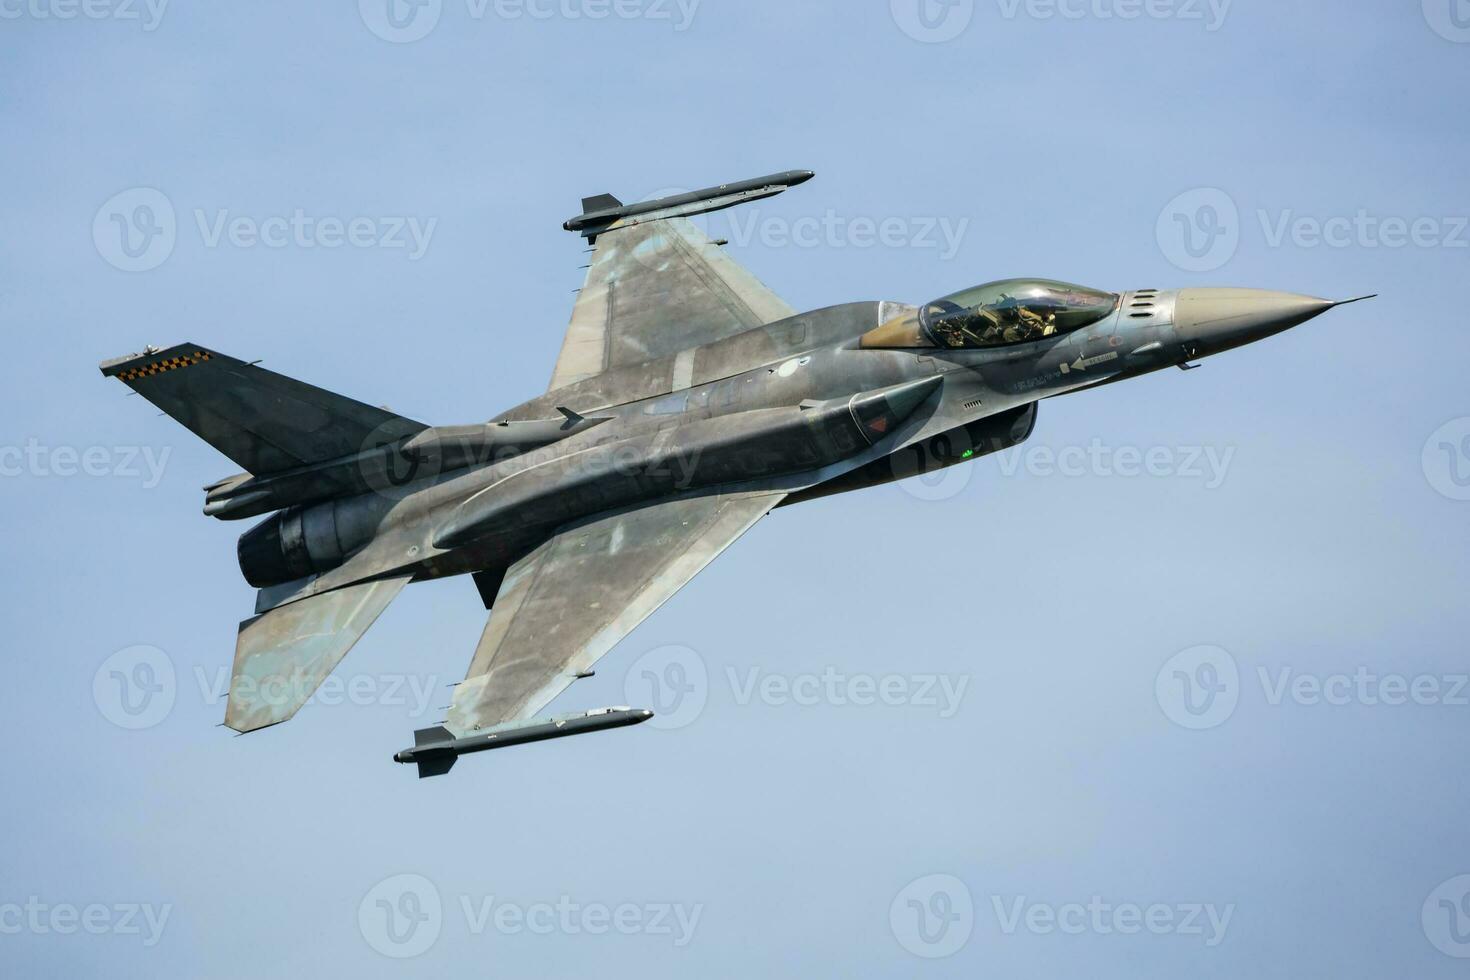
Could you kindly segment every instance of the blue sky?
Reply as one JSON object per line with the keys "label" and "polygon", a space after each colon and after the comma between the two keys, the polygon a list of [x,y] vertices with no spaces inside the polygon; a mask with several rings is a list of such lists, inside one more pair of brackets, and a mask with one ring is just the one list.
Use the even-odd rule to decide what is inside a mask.
{"label": "blue sky", "polygon": [[[599,970],[662,976],[1457,976],[1470,949],[1470,794],[1461,773],[1470,668],[1470,403],[1463,301],[1470,248],[1462,95],[1470,78],[1470,11],[1462,0],[1373,4],[1096,0],[819,1],[526,0],[316,4],[2,0],[0,314],[8,330],[0,486],[10,557],[4,577],[11,672],[0,693],[8,745],[0,760],[0,971],[12,976],[520,975]],[[643,626],[558,707],[660,701],[669,723],[465,760],[450,778],[420,784],[389,760],[463,676],[484,618],[468,580],[409,588],[341,667],[340,685],[281,728],[231,739],[217,690],[252,598],[233,561],[238,526],[203,519],[199,489],[233,467],[94,367],[148,343],[199,342],[430,423],[481,421],[544,390],[581,273],[582,243],[559,228],[585,194],[637,197],[792,168],[820,175],[789,195],[707,220],[756,274],[799,309],[858,299],[920,301],[991,279],[1034,274],[1115,289],[1219,284],[1379,298],[1206,364],[1044,404],[1032,442],[940,481],[886,488],[776,512]]]}

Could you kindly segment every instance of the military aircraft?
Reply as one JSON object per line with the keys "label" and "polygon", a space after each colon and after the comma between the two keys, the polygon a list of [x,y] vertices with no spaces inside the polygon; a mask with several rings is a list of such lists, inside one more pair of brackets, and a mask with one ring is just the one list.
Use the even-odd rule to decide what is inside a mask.
{"label": "military aircraft", "polygon": [[583,200],[583,213],[564,224],[591,244],[591,263],[546,393],[483,424],[435,427],[288,378],[194,343],[129,355],[100,365],[247,471],[205,487],[204,514],[227,521],[270,515],[239,538],[242,576],[258,591],[254,615],[239,626],[225,724],[242,734],[289,720],[407,583],[468,573],[491,615],[443,724],[423,730],[394,759],[417,765],[420,777],[444,774],[463,754],[643,722],[651,712],[620,707],[539,719],[536,715],[772,508],[942,470],[1013,446],[1032,434],[1040,400],[1178,366],[1273,335],[1342,304],[1306,296],[1246,289],[1102,290],[1042,279],[996,281],[917,306],[891,301],[854,302],[798,314],[697,229],[690,217],[778,194],[814,176],[793,171],[631,206],[608,194]]}

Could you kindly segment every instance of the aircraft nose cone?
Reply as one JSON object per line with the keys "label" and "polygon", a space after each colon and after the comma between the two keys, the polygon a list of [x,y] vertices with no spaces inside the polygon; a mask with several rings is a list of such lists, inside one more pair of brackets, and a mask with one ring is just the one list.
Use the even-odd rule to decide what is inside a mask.
{"label": "aircraft nose cone", "polygon": [[1262,290],[1210,288],[1180,290],[1175,310],[1175,323],[1181,340],[1199,348],[1200,354],[1217,352],[1261,339],[1303,323],[1339,305],[1333,301],[1302,295]]}

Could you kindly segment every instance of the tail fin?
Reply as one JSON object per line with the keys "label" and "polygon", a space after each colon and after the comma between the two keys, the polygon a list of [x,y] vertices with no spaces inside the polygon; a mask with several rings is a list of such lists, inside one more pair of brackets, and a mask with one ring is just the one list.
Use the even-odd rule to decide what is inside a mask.
{"label": "tail fin", "polygon": [[[458,758],[457,754],[450,752],[442,755],[432,755],[416,759],[419,779],[446,775],[454,766]],[[454,741],[455,736],[443,726],[415,731],[415,745],[420,746]]]}
{"label": "tail fin", "polygon": [[589,213],[622,207],[624,203],[611,194],[603,194],[582,199],[583,213]]}
{"label": "tail fin", "polygon": [[425,430],[425,425],[283,376],[194,344],[183,344],[164,350],[155,349],[102,363],[103,376],[116,377],[249,472],[260,476],[355,454],[378,445],[391,443]]}

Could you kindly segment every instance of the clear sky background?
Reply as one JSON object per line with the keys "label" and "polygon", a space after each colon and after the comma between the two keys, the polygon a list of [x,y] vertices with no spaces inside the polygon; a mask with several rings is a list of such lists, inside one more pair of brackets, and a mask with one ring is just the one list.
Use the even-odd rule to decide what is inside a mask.
{"label": "clear sky background", "polygon": [[[1046,3],[706,0],[691,10],[652,0],[544,4],[385,6],[376,2],[68,6],[67,0],[0,0],[0,293],[7,674],[0,688],[0,972],[7,976],[766,976],[1453,977],[1470,951],[1470,786],[1464,775],[1470,522],[1465,95],[1470,69],[1470,11],[1462,0],[1129,5],[1129,0]],[[656,703],[673,722],[465,759],[450,777],[421,783],[389,757],[433,721],[468,663],[485,616],[468,579],[406,590],[340,669],[344,687],[278,729],[232,739],[217,692],[253,597],[234,564],[239,526],[202,518],[200,487],[235,468],[95,367],[149,343],[198,342],[433,424],[481,421],[544,390],[581,275],[582,242],[559,228],[585,194],[630,198],[800,167],[819,179],[780,198],[709,220],[737,257],[799,310],[863,298],[920,301],[990,279],[1033,274],[1115,289],[1221,284],[1377,299],[1203,365],[1044,404],[1032,442],[940,481],[880,489],[776,512],[637,631],[556,707]],[[301,213],[315,228],[274,247],[214,229]],[[362,244],[325,247],[321,219],[364,219]],[[134,221],[127,251],[111,215]]]}

